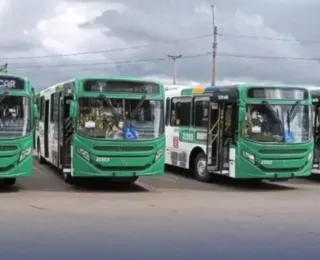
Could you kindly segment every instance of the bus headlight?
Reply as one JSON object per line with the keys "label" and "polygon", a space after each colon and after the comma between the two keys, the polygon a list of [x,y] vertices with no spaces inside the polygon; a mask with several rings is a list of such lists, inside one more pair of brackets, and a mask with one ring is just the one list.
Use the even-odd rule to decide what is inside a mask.
{"label": "bus headlight", "polygon": [[80,155],[87,160],[90,161],[90,157],[89,152],[81,148],[78,148],[78,151],[79,155]]}
{"label": "bus headlight", "polygon": [[246,152],[243,152],[243,156],[253,163],[255,163],[255,156],[250,153]]}
{"label": "bus headlight", "polygon": [[32,150],[32,148],[30,147],[26,149],[21,152],[19,160],[20,161],[24,160],[25,158],[31,154]]}
{"label": "bus headlight", "polygon": [[163,154],[163,149],[159,149],[156,153],[155,157],[155,161],[157,161]]}

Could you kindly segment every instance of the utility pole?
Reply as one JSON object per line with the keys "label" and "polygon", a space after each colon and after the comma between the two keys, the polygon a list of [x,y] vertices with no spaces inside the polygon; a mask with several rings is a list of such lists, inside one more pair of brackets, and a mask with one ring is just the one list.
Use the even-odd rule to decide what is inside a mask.
{"label": "utility pole", "polygon": [[167,55],[171,60],[172,58],[173,64],[173,85],[177,84],[176,83],[176,60],[182,58],[182,57],[181,53],[180,55]]}
{"label": "utility pole", "polygon": [[216,25],[215,24],[215,7],[212,3],[211,5],[212,13],[212,23],[213,35],[212,50],[213,48],[212,55],[212,70],[211,81],[211,85],[213,86],[215,85],[216,71],[216,61],[217,43],[217,37],[218,29]]}

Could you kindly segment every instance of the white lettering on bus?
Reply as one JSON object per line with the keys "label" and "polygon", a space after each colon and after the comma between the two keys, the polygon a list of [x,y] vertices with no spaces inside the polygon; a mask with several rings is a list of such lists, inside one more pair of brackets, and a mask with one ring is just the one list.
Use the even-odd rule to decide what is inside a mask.
{"label": "white lettering on bus", "polygon": [[4,80],[0,79],[0,88],[15,88],[16,86],[16,82],[13,80]]}

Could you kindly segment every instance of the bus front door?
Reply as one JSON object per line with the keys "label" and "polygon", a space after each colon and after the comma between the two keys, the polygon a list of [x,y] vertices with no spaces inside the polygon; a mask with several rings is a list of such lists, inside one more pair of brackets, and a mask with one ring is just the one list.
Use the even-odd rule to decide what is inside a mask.
{"label": "bus front door", "polygon": [[73,123],[72,119],[69,114],[70,106],[71,100],[72,102],[72,97],[66,97],[62,95],[59,100],[60,104],[59,109],[59,146],[60,156],[61,168],[65,171],[67,171],[71,169],[71,150],[73,130]]}
{"label": "bus front door", "polygon": [[220,114],[219,104],[216,102],[210,99],[208,111],[208,117],[207,138],[207,143],[206,147],[207,149],[206,155],[207,153],[207,164],[206,162],[208,172],[216,172],[219,168],[219,160],[218,156],[219,152],[219,142]]}
{"label": "bus front door", "polygon": [[218,174],[229,175],[229,166],[233,156],[230,157],[231,147],[233,138],[234,126],[236,121],[233,117],[235,113],[234,108],[234,104],[229,104],[224,102],[214,101],[210,101],[209,110],[209,120],[207,132],[207,171]]}

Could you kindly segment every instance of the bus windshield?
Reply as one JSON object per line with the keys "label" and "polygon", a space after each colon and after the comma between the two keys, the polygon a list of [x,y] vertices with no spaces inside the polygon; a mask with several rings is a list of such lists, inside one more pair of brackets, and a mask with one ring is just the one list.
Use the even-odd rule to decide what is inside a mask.
{"label": "bus windshield", "polygon": [[0,139],[15,138],[22,137],[30,133],[31,129],[31,121],[30,114],[31,116],[30,98],[22,96],[2,95],[0,101],[1,99],[0,106]]}
{"label": "bus windshield", "polygon": [[104,96],[100,97],[101,98],[81,97],[78,101],[79,106],[78,117],[77,130],[80,134],[91,137],[111,140],[114,139],[127,140],[125,133],[128,129],[134,129],[135,135],[135,140],[149,140],[157,138],[164,134],[163,117],[163,106],[162,101],[158,100],[134,99],[110,99]]}
{"label": "bus windshield", "polygon": [[267,104],[267,102],[263,104],[248,104],[247,107],[245,125],[243,128],[243,136],[252,141],[258,142],[283,143],[299,143],[311,140],[312,136],[311,105],[301,105],[297,103],[292,105]]}

